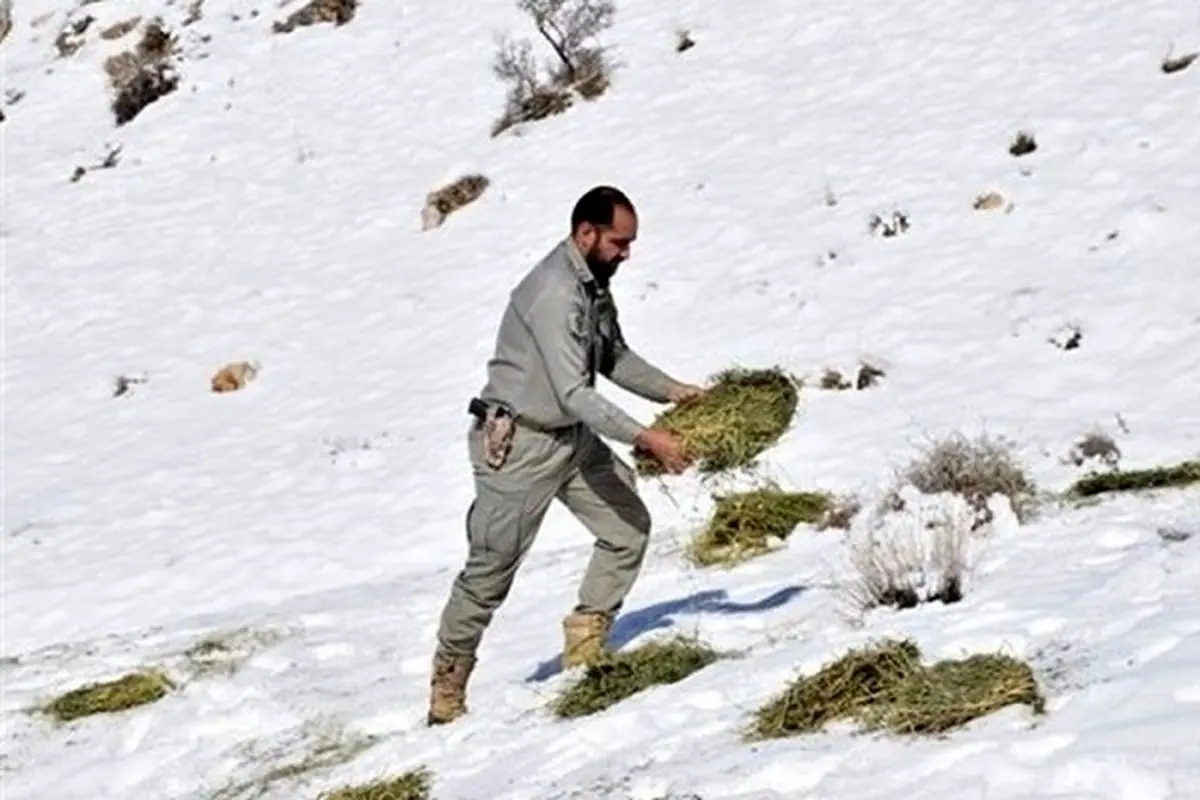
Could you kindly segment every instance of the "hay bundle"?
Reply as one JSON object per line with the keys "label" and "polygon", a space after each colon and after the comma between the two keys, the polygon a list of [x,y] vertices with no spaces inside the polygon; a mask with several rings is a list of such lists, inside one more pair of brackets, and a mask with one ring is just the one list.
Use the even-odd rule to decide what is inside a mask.
{"label": "hay bundle", "polygon": [[420,767],[395,778],[386,778],[372,783],[359,786],[347,787],[320,796],[320,800],[430,800],[432,773],[427,767]]}
{"label": "hay bundle", "polygon": [[786,539],[799,523],[819,523],[831,509],[833,502],[829,495],[813,492],[789,492],[770,487],[747,492],[717,497],[715,510],[709,524],[689,545],[688,554],[696,565],[733,564],[770,551],[774,541]]}
{"label": "hay bundle", "polygon": [[[792,420],[798,401],[799,382],[779,368],[753,370],[734,368],[717,374],[710,389],[699,398],[682,402],[659,415],[653,425],[680,435],[688,452],[696,461],[698,470],[703,474],[711,474],[748,465],[783,434]],[[639,473],[649,476],[662,474],[661,465],[646,453],[634,452]]]}
{"label": "hay bundle", "polygon": [[129,674],[115,680],[91,683],[68,692],[52,701],[46,706],[45,711],[58,720],[64,722],[96,714],[118,712],[154,702],[164,697],[175,685],[159,670],[149,670]]}
{"label": "hay bundle", "polygon": [[585,673],[577,682],[566,689],[553,703],[552,710],[558,717],[571,718],[588,715],[604,710],[629,697],[654,686],[676,683],[716,661],[721,656],[708,646],[694,639],[681,636],[651,643],[629,651],[612,654],[606,661],[589,666]]}
{"label": "hay bundle", "polygon": [[1044,712],[1044,703],[1029,665],[999,654],[977,654],[961,661],[944,661],[928,667],[922,665],[917,645],[908,639],[886,641],[849,652],[811,676],[796,679],[784,692],[758,710],[747,736],[752,739],[777,738],[818,731],[830,721],[847,718],[868,730],[887,730],[897,733],[939,734],[1012,704],[1026,703],[1038,714]]}

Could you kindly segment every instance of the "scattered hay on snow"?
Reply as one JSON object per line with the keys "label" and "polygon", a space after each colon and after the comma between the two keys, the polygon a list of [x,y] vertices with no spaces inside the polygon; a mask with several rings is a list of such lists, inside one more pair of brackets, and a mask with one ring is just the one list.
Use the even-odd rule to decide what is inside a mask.
{"label": "scattered hay on snow", "polygon": [[1068,494],[1077,497],[1087,497],[1110,492],[1140,491],[1163,488],[1180,488],[1200,481],[1200,461],[1185,461],[1174,465],[1136,470],[1124,470],[1107,473],[1089,475],[1076,481],[1068,491]]}
{"label": "scattered hay on snow", "polygon": [[90,683],[68,692],[48,703],[43,710],[58,721],[65,722],[92,715],[124,711],[159,701],[175,688],[175,684],[161,670],[151,669],[128,674],[116,679]]}
{"label": "scattered hay on snow", "polygon": [[811,675],[796,679],[784,691],[757,710],[746,736],[753,741],[816,732],[834,720],[849,720],[868,730],[885,730],[901,734],[940,734],[1013,704],[1028,704],[1036,714],[1044,713],[1044,699],[1028,664],[1000,654],[977,654],[960,661],[943,661],[928,667],[921,665],[921,654],[915,642],[907,640],[889,640],[855,649]]}
{"label": "scattered hay on snow", "polygon": [[609,654],[605,661],[587,667],[581,678],[567,688],[552,704],[552,711],[561,718],[574,718],[600,712],[633,695],[655,686],[676,683],[718,660],[722,656],[707,645],[693,638],[678,636],[649,643],[638,648]]}
{"label": "scattered hay on snow", "polygon": [[721,564],[731,565],[768,552],[786,539],[800,523],[820,524],[833,507],[833,499],[827,494],[815,492],[788,492],[772,486],[751,491],[715,497],[716,506],[709,524],[689,545],[687,552],[693,562],[701,566]]}
{"label": "scattered hay on snow", "polygon": [[385,778],[365,785],[346,787],[330,792],[321,794],[318,800],[429,800],[433,773],[425,767],[420,767],[395,778]]}
{"label": "scattered hay on snow", "polygon": [[[797,407],[799,382],[779,368],[763,369],[732,368],[716,375],[710,389],[703,396],[677,404],[658,416],[654,425],[680,436],[687,451],[696,461],[698,470],[703,474],[712,474],[749,465],[787,430]],[[662,466],[646,454],[635,451],[634,455],[639,473],[652,476],[662,474]]]}

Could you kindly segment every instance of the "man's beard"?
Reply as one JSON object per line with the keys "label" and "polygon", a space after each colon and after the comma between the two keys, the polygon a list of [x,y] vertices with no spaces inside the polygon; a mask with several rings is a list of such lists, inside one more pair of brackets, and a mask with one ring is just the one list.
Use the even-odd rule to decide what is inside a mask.
{"label": "man's beard", "polygon": [[601,259],[593,253],[589,253],[585,258],[588,267],[599,286],[606,288],[617,270],[619,266],[620,261],[606,261]]}

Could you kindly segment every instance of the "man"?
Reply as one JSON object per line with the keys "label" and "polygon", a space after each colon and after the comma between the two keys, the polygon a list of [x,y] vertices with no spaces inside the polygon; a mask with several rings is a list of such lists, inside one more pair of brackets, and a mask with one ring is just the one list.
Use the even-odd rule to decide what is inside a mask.
{"label": "man", "polygon": [[638,220],[632,202],[618,189],[599,185],[581,196],[572,211],[570,232],[515,286],[502,319],[483,391],[469,406],[476,417],[467,435],[476,493],[467,513],[468,556],[451,589],[440,620],[432,671],[428,725],[447,723],[466,713],[466,688],[484,630],[503,601],[552,501],[558,498],[597,539],[572,612],[563,619],[563,668],[592,662],[602,654],[611,625],[640,571],[652,521],[635,487],[635,473],[600,437],[635,447],[658,459],[669,473],[679,474],[691,463],[674,434],[640,424],[594,389],[597,373],[637,395],[658,403],[677,402],[702,393],[702,388],[675,380],[637,355],[624,340],[608,285],[637,237]]}

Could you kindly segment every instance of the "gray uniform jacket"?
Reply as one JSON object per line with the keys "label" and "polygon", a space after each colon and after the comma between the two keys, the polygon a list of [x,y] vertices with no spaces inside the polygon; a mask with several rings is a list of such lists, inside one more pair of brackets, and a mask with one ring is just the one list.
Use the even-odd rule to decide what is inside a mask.
{"label": "gray uniform jacket", "polygon": [[609,292],[598,287],[581,253],[568,236],[550,251],[513,289],[499,327],[494,355],[487,364],[487,381],[480,398],[506,404],[518,415],[543,428],[556,428],[582,423],[600,435],[628,445],[645,427],[595,390],[595,375],[603,375],[619,386],[646,399],[663,403],[677,381],[636,354],[626,343],[617,320],[617,310]]}

